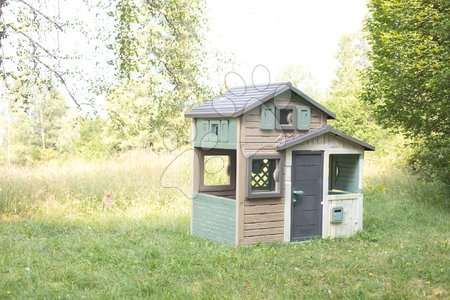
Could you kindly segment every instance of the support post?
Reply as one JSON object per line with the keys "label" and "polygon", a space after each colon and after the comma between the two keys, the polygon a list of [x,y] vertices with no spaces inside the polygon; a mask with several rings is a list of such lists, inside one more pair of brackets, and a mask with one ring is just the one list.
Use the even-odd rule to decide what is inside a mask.
{"label": "support post", "polygon": [[236,235],[235,233],[236,240],[236,246],[244,244],[244,214],[246,194],[246,168],[245,149],[245,145],[241,142],[245,136],[245,129],[241,122],[243,117],[239,117],[237,121],[236,162],[237,166],[236,167]]}

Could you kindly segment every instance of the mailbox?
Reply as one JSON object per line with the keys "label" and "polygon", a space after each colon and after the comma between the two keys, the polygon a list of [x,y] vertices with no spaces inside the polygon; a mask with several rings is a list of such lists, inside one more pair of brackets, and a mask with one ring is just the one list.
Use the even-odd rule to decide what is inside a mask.
{"label": "mailbox", "polygon": [[342,223],[343,221],[344,214],[344,210],[342,206],[336,206],[331,208],[331,223]]}

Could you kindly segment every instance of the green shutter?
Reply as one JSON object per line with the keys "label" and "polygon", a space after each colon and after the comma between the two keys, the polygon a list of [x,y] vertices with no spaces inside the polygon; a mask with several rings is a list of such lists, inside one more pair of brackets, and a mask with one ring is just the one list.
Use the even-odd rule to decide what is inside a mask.
{"label": "green shutter", "polygon": [[220,127],[220,135],[219,140],[222,142],[227,142],[228,140],[228,128],[229,124],[228,120],[221,120]]}
{"label": "green shutter", "polygon": [[267,104],[262,104],[261,106],[260,125],[260,129],[265,130],[270,130],[274,129],[275,125],[275,108],[272,102]]}
{"label": "green shutter", "polygon": [[297,129],[302,130],[309,130],[310,128],[311,113],[310,108],[309,106],[300,105],[298,106],[297,121]]}
{"label": "green shutter", "polygon": [[196,130],[197,130],[195,139],[199,144],[203,141],[207,141],[208,137],[209,127],[209,121],[207,120],[197,119],[196,126]]}

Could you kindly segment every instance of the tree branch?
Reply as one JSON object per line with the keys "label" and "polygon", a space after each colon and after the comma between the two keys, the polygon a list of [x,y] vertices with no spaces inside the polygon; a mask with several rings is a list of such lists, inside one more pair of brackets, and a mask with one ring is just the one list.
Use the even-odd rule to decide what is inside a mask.
{"label": "tree branch", "polygon": [[167,23],[168,23],[169,27],[171,27],[177,38],[181,38],[181,34],[178,29],[175,25],[162,10],[158,5],[155,5],[155,3],[151,1],[147,1],[148,5],[153,8],[154,8],[156,12],[163,16]]}
{"label": "tree branch", "polygon": [[63,85],[74,103],[75,103],[76,106],[81,109],[81,106],[76,99],[68,87],[65,80],[61,74],[53,68],[48,65],[41,60],[37,57],[35,57],[36,60],[51,72],[56,76]]}
{"label": "tree branch", "polygon": [[37,46],[40,48],[50,56],[55,59],[57,59],[57,57],[44,47],[39,43],[37,42],[32,38],[28,35],[23,32],[22,32],[18,30],[13,26],[9,24],[8,26],[13,29],[16,33],[20,34],[27,38],[32,44]]}
{"label": "tree branch", "polygon": [[[6,1],[7,0],[0,0],[0,23],[2,24],[2,28],[0,28],[0,48],[3,52],[2,43],[3,38],[6,36],[6,26],[3,15],[3,6],[5,5]],[[4,54],[2,51],[2,55],[0,57],[0,67],[4,66],[3,65]],[[4,70],[3,71],[6,80],[6,75]]]}
{"label": "tree branch", "polygon": [[[51,23],[58,29],[61,31],[63,31],[63,29],[61,25],[60,25],[49,17],[40,11],[29,4],[23,0],[17,0],[17,1],[22,3],[27,6],[32,10],[34,11],[46,19]],[[1,3],[2,0],[0,0]]]}
{"label": "tree branch", "polygon": [[172,78],[175,84],[175,89],[173,90],[179,89],[181,85],[181,83],[178,78],[172,71],[169,67],[167,63],[162,59],[155,55],[156,60],[161,63]]}

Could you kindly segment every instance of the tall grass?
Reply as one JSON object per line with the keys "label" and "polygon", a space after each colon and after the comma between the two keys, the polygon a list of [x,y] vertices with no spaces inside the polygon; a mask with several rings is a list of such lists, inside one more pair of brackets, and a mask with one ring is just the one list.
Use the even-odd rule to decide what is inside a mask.
{"label": "tall grass", "polygon": [[364,171],[364,188],[365,192],[371,192],[378,191],[384,194],[394,195],[408,199],[415,202],[430,205],[449,211],[450,207],[450,190],[443,182],[427,181],[411,174],[403,169],[388,163],[380,164],[378,160],[369,160],[365,162]]}
{"label": "tall grass", "polygon": [[[148,216],[156,217],[162,214],[187,215],[189,210],[192,150],[181,150],[179,154],[155,154],[151,152],[139,151],[129,152],[113,160],[54,162],[30,168],[0,168],[0,216],[62,216],[67,218],[79,216],[109,216],[116,214],[133,218],[142,218]],[[416,201],[436,205],[445,209],[449,208],[449,190],[444,185],[434,182],[427,182],[406,174],[403,170],[390,168],[389,164],[380,163],[379,159],[373,160],[369,159],[365,164],[364,170],[366,191],[377,190],[407,197]],[[218,164],[214,160],[213,172],[207,172],[206,177],[221,181],[225,180],[222,164]],[[105,203],[105,193],[112,193],[112,206]]]}
{"label": "tall grass", "polygon": [[[0,214],[22,216],[63,216],[68,218],[78,216],[96,216],[118,214],[134,218],[141,218],[149,215],[172,214],[186,214],[188,207],[188,197],[190,189],[190,167],[192,155],[187,151],[180,156],[168,154],[164,155],[157,155],[150,152],[138,151],[125,154],[113,160],[105,161],[72,161],[63,163],[56,161],[43,165],[31,168],[4,168],[0,170]],[[112,205],[105,202],[105,193],[112,193]]]}

